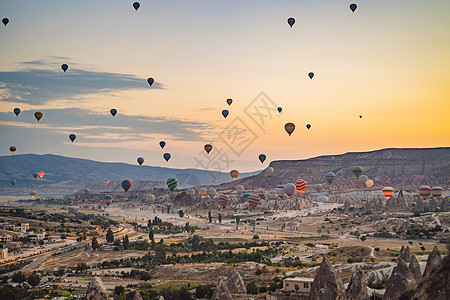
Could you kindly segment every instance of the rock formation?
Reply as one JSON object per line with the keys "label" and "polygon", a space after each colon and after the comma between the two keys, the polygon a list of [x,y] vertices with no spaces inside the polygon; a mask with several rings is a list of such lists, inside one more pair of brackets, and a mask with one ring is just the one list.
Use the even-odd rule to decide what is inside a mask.
{"label": "rock formation", "polygon": [[233,300],[233,298],[230,292],[230,291],[225,283],[222,278],[219,278],[219,281],[216,287],[212,296],[211,300]]}
{"label": "rock formation", "polygon": [[427,276],[433,272],[433,271],[441,266],[442,260],[440,252],[437,247],[436,245],[433,250],[429,255],[427,260],[426,267],[424,273],[424,277]]}
{"label": "rock formation", "polygon": [[422,276],[420,266],[414,254],[411,259],[411,261],[409,265],[409,268],[413,275],[417,282],[418,281],[422,278]]}
{"label": "rock formation", "polygon": [[364,272],[360,269],[358,268],[352,275],[350,282],[348,286],[346,294],[347,296],[347,300],[368,300],[369,298],[368,299],[367,289],[365,283],[365,277]]}
{"label": "rock formation", "polygon": [[345,300],[346,298],[345,291],[342,282],[338,276],[335,270],[329,261],[325,256],[318,270],[311,287],[309,298],[311,300],[318,300],[328,299]]}
{"label": "rock formation", "polygon": [[408,245],[406,248],[403,246],[402,246],[399,257],[400,258],[406,262],[410,262],[411,260],[411,250]]}
{"label": "rock formation", "polygon": [[402,295],[417,288],[417,283],[413,275],[405,261],[399,257],[398,261],[398,265],[395,267],[389,280],[387,288],[383,298],[383,300],[397,300]]}
{"label": "rock formation", "polygon": [[88,287],[86,295],[86,300],[109,300],[109,296],[108,295],[107,290],[102,281],[100,277],[94,277],[90,283],[89,282]]}
{"label": "rock formation", "polygon": [[143,300],[143,299],[139,292],[137,291],[136,291],[132,299],[133,300]]}
{"label": "rock formation", "polygon": [[233,299],[246,298],[247,298],[247,292],[244,281],[239,273],[236,269],[237,268],[233,268],[229,277],[227,281],[227,286],[230,292],[233,297]]}

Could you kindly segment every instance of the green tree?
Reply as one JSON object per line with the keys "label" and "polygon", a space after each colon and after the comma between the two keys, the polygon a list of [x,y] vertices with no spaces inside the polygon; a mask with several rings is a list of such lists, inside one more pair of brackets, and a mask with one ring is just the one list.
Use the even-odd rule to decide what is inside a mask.
{"label": "green tree", "polygon": [[39,275],[35,273],[34,273],[30,275],[29,274],[27,281],[31,286],[35,287],[40,284],[41,279]]}
{"label": "green tree", "polygon": [[60,267],[56,273],[56,275],[60,277],[64,275],[65,273],[65,269],[61,267],[61,269]]}
{"label": "green tree", "polygon": [[179,212],[178,213],[180,218],[183,218],[184,217],[184,213],[183,210],[179,210]]}
{"label": "green tree", "polygon": [[76,268],[76,271],[79,272],[83,273],[84,272],[89,269],[88,268],[88,267],[86,263],[85,262],[82,262],[78,263],[78,264]]}
{"label": "green tree", "polygon": [[16,283],[20,283],[25,282],[27,278],[25,273],[24,273],[20,271],[16,272],[12,275],[12,282]]}
{"label": "green tree", "polygon": [[219,224],[220,223],[222,223],[222,216],[219,212],[218,217]]}
{"label": "green tree", "polygon": [[261,270],[263,274],[265,274],[269,271],[268,270],[267,266],[263,266],[262,270]]}
{"label": "green tree", "polygon": [[208,219],[209,223],[212,223],[212,220],[211,211],[208,211]]}
{"label": "green tree", "polygon": [[365,235],[360,237],[361,241],[365,242],[364,241],[366,240],[366,236]]}
{"label": "green tree", "polygon": [[236,218],[236,230],[238,230],[238,228],[240,221],[240,216],[237,215]]}
{"label": "green tree", "polygon": [[153,243],[154,241],[154,234],[153,229],[150,229],[149,234],[149,238]]}
{"label": "green tree", "polygon": [[95,250],[99,248],[99,244],[96,237],[93,237],[92,241],[92,245],[91,243],[93,251],[97,251]]}
{"label": "green tree", "polygon": [[123,248],[124,250],[128,250],[129,248],[129,239],[127,234],[123,239]]}
{"label": "green tree", "polygon": [[250,283],[246,285],[247,293],[250,294],[258,294],[258,288],[255,282],[250,282]]}
{"label": "green tree", "polygon": [[123,290],[125,290],[123,286],[119,285],[121,286],[116,286],[114,289],[114,294],[119,295],[125,291]]}
{"label": "green tree", "polygon": [[106,235],[106,239],[108,243],[113,243],[114,241],[114,235],[111,229],[109,228]]}

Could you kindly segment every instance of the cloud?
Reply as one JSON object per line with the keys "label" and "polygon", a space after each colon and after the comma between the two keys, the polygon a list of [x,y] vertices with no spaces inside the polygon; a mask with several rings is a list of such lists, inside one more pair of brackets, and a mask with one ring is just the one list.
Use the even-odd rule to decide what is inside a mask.
{"label": "cloud", "polygon": [[[69,64],[69,70],[64,73],[61,69],[55,70],[50,70],[42,68],[36,69],[31,68],[17,71],[0,71],[0,100],[11,102],[18,102],[32,104],[34,105],[47,103],[52,100],[61,99],[76,100],[87,94],[102,93],[108,93],[114,91],[136,89],[165,89],[161,83],[155,82],[150,88],[145,78],[139,78],[131,74],[126,74],[92,71],[77,69],[72,69]],[[36,60],[23,63],[30,65],[41,66],[47,62],[40,60]]]}

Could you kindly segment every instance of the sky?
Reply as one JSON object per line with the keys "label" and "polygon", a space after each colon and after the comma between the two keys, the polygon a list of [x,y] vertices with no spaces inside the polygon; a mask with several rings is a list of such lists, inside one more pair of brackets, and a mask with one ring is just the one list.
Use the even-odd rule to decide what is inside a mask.
{"label": "sky", "polygon": [[[353,14],[349,7],[351,2],[338,0],[270,1],[261,0],[233,1],[141,1],[137,12],[132,6],[133,1],[104,0],[50,1],[0,1],[0,18],[9,18],[7,26],[0,25],[0,155],[10,155],[9,146],[16,145],[16,153],[55,154],[101,161],[135,163],[138,157],[143,157],[146,165],[180,168],[196,168],[228,172],[234,168],[242,172],[263,169],[273,160],[310,158],[321,155],[399,147],[450,147],[450,33],[450,1],[397,0],[357,1],[358,8]],[[283,128],[290,121],[297,126],[290,137]],[[202,148],[208,143],[214,147],[208,156]],[[44,113],[39,123],[34,117],[36,110]],[[290,16],[297,20],[292,28],[286,22]],[[268,159],[262,164],[257,158],[263,152]],[[162,158],[165,151],[172,154],[168,163]],[[150,88],[146,81],[150,76],[156,81]],[[12,111],[17,107],[23,111],[17,117]],[[113,107],[119,112],[113,118],[109,112]],[[72,144],[68,137],[72,133],[78,137]],[[158,146],[161,140],[167,142],[164,150]],[[61,64],[69,64],[67,72],[62,71]],[[221,115],[224,109],[230,111],[226,119]],[[234,100],[230,107],[225,101],[230,98]]]}

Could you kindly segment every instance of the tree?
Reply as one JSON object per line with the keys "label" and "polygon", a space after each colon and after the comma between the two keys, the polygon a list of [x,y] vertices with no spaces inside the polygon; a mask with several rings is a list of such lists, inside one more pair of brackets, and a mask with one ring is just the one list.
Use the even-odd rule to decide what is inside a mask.
{"label": "tree", "polygon": [[16,272],[12,275],[12,282],[19,283],[25,282],[27,278],[26,279],[26,274],[20,271]]}
{"label": "tree", "polygon": [[87,270],[88,270],[88,267],[86,263],[85,262],[82,262],[78,263],[78,264],[76,268],[77,273],[78,271],[82,273]]}
{"label": "tree", "polygon": [[96,237],[93,237],[92,242],[92,247],[93,251],[97,251],[95,250],[99,248],[99,244]]}
{"label": "tree", "polygon": [[183,218],[184,217],[184,213],[183,210],[179,210],[179,212],[178,213],[180,218]]}
{"label": "tree", "polygon": [[56,275],[60,277],[64,275],[65,273],[65,269],[63,268],[59,268],[57,272],[56,271]]}
{"label": "tree", "polygon": [[236,230],[238,230],[238,228],[240,221],[240,216],[236,216]]}
{"label": "tree", "polygon": [[153,229],[150,229],[149,234],[149,239],[152,241],[150,242],[154,242],[154,234]]}
{"label": "tree", "polygon": [[106,235],[106,239],[108,243],[113,243],[114,241],[114,235],[111,229],[109,228]]}
{"label": "tree", "polygon": [[39,275],[35,273],[34,273],[30,275],[29,274],[27,281],[31,286],[35,287],[40,284],[41,279]]}
{"label": "tree", "polygon": [[258,288],[256,284],[254,283],[256,282],[250,282],[246,287],[248,295],[249,294],[258,294]]}
{"label": "tree", "polygon": [[265,274],[269,271],[268,270],[267,266],[263,266],[262,270],[261,270],[263,274]]}
{"label": "tree", "polygon": [[168,206],[167,209],[167,214],[171,214],[170,213],[171,206]]}
{"label": "tree", "polygon": [[121,286],[116,286],[114,289],[114,294],[119,295],[125,291],[123,290],[125,290],[123,286],[119,285]]}
{"label": "tree", "polygon": [[129,239],[127,234],[123,239],[123,248],[124,250],[128,250],[129,248]]}
{"label": "tree", "polygon": [[360,237],[361,241],[365,242],[364,241],[366,240],[366,236],[365,235]]}
{"label": "tree", "polygon": [[218,217],[219,224],[220,223],[222,223],[222,216],[219,212]]}
{"label": "tree", "polygon": [[61,237],[62,240],[64,240],[68,237],[67,236],[66,234],[62,234]]}
{"label": "tree", "polygon": [[208,212],[208,217],[209,223],[212,223],[212,220],[211,211]]}

